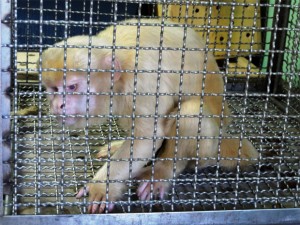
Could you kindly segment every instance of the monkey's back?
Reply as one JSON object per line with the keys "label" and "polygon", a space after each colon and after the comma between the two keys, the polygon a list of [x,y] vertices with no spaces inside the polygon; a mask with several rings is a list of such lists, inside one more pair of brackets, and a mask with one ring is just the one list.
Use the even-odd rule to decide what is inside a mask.
{"label": "monkey's back", "polygon": [[[162,29],[160,20],[152,20],[144,19],[140,21],[141,26],[137,26],[138,21],[133,19],[124,22],[124,25],[110,26],[96,36],[103,40],[111,46],[116,45],[115,55],[122,63],[122,70],[136,70],[138,75],[137,91],[155,93],[157,90],[157,82],[152,82],[147,79],[156,80],[160,74],[160,92],[175,93],[181,91],[185,93],[201,93],[203,69],[205,71],[205,56],[208,57],[208,61],[214,60],[212,54],[205,51],[206,44],[193,29],[184,27],[174,23],[167,22]],[[115,33],[115,41],[113,38]],[[130,77],[132,75],[126,74]]]}

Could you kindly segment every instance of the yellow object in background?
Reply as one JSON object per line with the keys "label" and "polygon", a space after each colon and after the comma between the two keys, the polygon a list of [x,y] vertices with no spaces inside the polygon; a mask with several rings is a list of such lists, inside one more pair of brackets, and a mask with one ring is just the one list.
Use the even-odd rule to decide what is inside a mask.
{"label": "yellow object in background", "polygon": [[228,66],[228,77],[244,77],[247,75],[251,76],[252,77],[258,77],[260,72],[260,69],[253,64],[254,63],[249,62],[246,58],[242,57],[238,57],[236,63],[229,63]]}
{"label": "yellow object in background", "polygon": [[262,48],[261,41],[261,33],[260,29],[261,25],[260,7],[256,0],[237,0],[233,4],[231,0],[223,0],[221,1],[214,1],[213,3],[203,2],[201,4],[191,5],[170,5],[158,6],[158,15],[166,18],[175,22],[184,23],[195,25],[194,29],[198,32],[200,36],[206,39],[208,34],[209,48],[213,51],[216,58],[220,59],[230,57],[252,55],[256,53]]}

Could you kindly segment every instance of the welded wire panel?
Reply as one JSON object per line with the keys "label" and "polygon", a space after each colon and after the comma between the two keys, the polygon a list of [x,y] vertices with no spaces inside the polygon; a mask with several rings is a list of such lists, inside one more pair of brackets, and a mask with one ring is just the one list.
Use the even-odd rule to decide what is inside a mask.
{"label": "welded wire panel", "polygon": [[[10,90],[0,90],[11,99],[11,112],[1,116],[10,122],[10,132],[5,139],[11,146],[12,158],[5,163],[11,164],[12,174],[5,184],[9,187],[3,206],[7,215],[26,215],[86,214],[91,210],[91,205],[107,204],[103,212],[133,213],[164,212],[189,212],[211,210],[234,210],[299,208],[300,182],[299,166],[300,158],[300,113],[299,109],[300,95],[298,83],[299,77],[299,1],[282,2],[248,0],[183,2],[179,1],[162,2],[122,1],[49,1],[13,0],[12,5],[12,45],[4,45],[12,51],[12,65],[10,70],[12,81]],[[238,140],[237,155],[222,156],[222,145],[227,139]],[[219,70],[215,68],[211,82],[215,84],[221,78],[221,91],[208,91],[212,56],[216,57]],[[248,139],[258,153],[254,158],[242,158],[242,147]],[[92,183],[105,184],[103,199],[91,199]],[[207,97],[219,100],[220,113],[207,113],[210,103],[203,100]],[[197,112],[184,113],[186,99],[197,99]],[[186,151],[194,151],[193,155],[179,155],[181,143],[186,141],[196,143],[187,147]],[[202,155],[212,146],[201,147],[201,142],[215,140],[212,150],[215,154]],[[147,181],[150,188],[148,199],[141,197],[139,191]],[[181,133],[182,121],[195,118],[186,131],[187,135]],[[171,186],[163,192],[155,193],[155,185],[161,182]],[[119,183],[121,188],[113,191],[121,194],[115,199],[110,197],[111,186]],[[124,75],[131,81],[127,90],[120,88]],[[135,165],[139,163],[139,171],[150,171],[150,177],[140,177]],[[109,26],[111,30],[111,36],[95,35]],[[107,79],[99,84],[94,75],[107,75]],[[165,179],[156,176],[168,170],[173,174]],[[133,29],[134,34],[131,42],[122,41]],[[183,161],[189,161],[182,172],[175,174]],[[170,165],[172,168],[164,167],[159,171],[155,170],[156,164]],[[106,169],[100,178],[93,180],[99,169]],[[194,80],[195,86],[187,87],[188,77]],[[85,34],[80,43],[71,37]],[[69,83],[72,76],[79,77],[80,82]],[[226,160],[234,164],[230,168],[222,166]],[[176,77],[176,82],[166,82],[166,77]],[[75,113],[66,106],[71,105],[81,111]],[[143,41],[143,35],[154,35],[147,41]],[[46,49],[55,49],[45,58]],[[70,59],[75,56],[81,59],[70,63]],[[121,63],[129,58],[133,59],[128,63]],[[232,113],[227,113],[226,102]],[[94,100],[100,98],[107,99],[102,102]],[[191,134],[187,132],[196,128],[196,132]],[[104,113],[94,109],[107,109]],[[122,149],[126,154],[119,158]],[[152,83],[148,82],[148,77],[153,77]],[[95,62],[102,66],[94,68]],[[205,126],[205,121],[214,121]],[[81,192],[81,198],[74,197]],[[69,126],[70,120],[76,123]],[[170,108],[165,112],[163,106]],[[174,45],[168,45],[174,39]],[[244,162],[250,162],[245,168]],[[121,111],[114,114],[117,108]],[[207,134],[208,130],[216,131]]]}
{"label": "welded wire panel", "polygon": [[[288,208],[298,206],[297,197],[299,193],[297,179],[299,164],[299,121],[282,117],[282,113],[275,104],[260,97],[252,97],[247,99],[247,118],[242,118],[245,98],[235,97],[228,98],[230,106],[233,110],[233,115],[237,117],[230,126],[229,130],[233,135],[242,132],[251,137],[256,148],[260,149],[261,155],[258,165],[254,165],[249,171],[226,171],[214,166],[200,170],[196,175],[194,169],[188,169],[181,175],[173,181],[170,191],[164,200],[140,201],[136,195],[136,181],[124,194],[122,200],[116,203],[115,212],[183,211],[227,209]],[[36,115],[37,109],[29,116],[20,116],[13,127],[19,138],[14,142],[15,152],[13,202],[7,203],[7,207],[12,207],[14,214],[76,214],[85,212],[84,201],[77,200],[74,196],[80,187],[80,183],[91,178],[96,170],[102,165],[104,160],[96,159],[99,147],[107,142],[108,129],[105,125],[89,128],[89,136],[84,136],[84,130],[71,130],[64,128],[55,121],[47,116],[48,105],[45,98],[37,99],[37,95],[31,95],[37,90],[39,86],[20,83],[19,88],[20,92],[18,102],[19,108],[27,108],[40,103],[44,109],[41,118]],[[121,139],[126,136],[124,131],[114,124],[112,134],[115,139]],[[262,116],[267,103],[269,115]],[[285,131],[281,127],[286,127]]]}
{"label": "welded wire panel", "polygon": [[[104,146],[107,141],[107,136],[108,128],[104,125],[91,127],[87,133],[85,130],[70,130],[58,124],[56,120],[48,116],[49,105],[45,97],[39,98],[38,85],[32,84],[20,83],[18,87],[19,91],[17,104],[20,109],[27,109],[26,113],[30,115],[20,115],[13,121],[12,128],[18,137],[14,142],[15,152],[13,202],[13,209],[14,213],[27,214],[35,214],[80,213],[80,203],[75,200],[74,195],[78,190],[78,184],[80,180],[91,179],[97,169],[102,165],[101,160],[96,162],[91,158],[95,158],[100,146]],[[111,138],[120,138],[123,131],[118,128],[115,124],[112,124]]]}

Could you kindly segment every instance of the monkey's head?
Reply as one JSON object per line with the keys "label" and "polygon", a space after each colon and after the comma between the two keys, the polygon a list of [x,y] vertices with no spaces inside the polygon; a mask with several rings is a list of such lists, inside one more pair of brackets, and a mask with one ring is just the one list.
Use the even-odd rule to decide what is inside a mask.
{"label": "monkey's head", "polygon": [[[107,118],[105,116],[109,115],[109,108],[111,85],[113,80],[116,85],[119,81],[120,73],[114,72],[114,79],[111,78],[112,73],[106,70],[111,70],[112,66],[112,58],[110,49],[104,49],[98,46],[104,46],[102,41],[95,37],[91,38],[87,36],[78,36],[67,39],[66,46],[64,42],[58,42],[55,46],[48,49],[43,52],[41,65],[42,71],[42,80],[43,84],[46,88],[46,93],[49,100],[51,113],[55,115],[58,120],[68,126],[77,127],[85,127],[87,122],[90,124],[105,122]],[[120,69],[119,61],[114,60],[114,69]]]}

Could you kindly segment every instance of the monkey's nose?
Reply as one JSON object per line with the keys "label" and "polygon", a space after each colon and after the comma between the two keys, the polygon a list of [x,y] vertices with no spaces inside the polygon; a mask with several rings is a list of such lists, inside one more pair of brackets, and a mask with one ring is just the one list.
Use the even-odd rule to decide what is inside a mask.
{"label": "monkey's nose", "polygon": [[65,106],[65,104],[62,104],[60,107],[60,109],[63,109]]}

